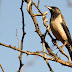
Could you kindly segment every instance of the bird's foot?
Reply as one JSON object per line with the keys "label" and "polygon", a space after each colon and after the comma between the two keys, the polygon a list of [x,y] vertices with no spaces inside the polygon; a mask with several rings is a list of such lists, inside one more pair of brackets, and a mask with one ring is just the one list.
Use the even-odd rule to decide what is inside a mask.
{"label": "bird's foot", "polygon": [[61,46],[59,47],[62,48],[67,44],[66,42]]}

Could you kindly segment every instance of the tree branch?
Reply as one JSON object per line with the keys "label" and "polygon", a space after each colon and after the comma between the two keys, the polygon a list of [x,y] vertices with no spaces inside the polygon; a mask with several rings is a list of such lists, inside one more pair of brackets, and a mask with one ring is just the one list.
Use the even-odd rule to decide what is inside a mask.
{"label": "tree branch", "polygon": [[24,51],[19,49],[15,47],[10,46],[12,45],[8,45],[1,43],[0,44],[1,45],[5,47],[10,48],[14,50],[19,51],[28,55],[36,55],[48,60],[49,60],[60,63],[61,64],[65,66],[71,67],[72,69],[72,63],[67,62],[61,59],[58,59],[57,62],[54,58],[50,58],[39,53],[40,52],[36,52]]}
{"label": "tree branch", "polygon": [[[25,27],[24,23],[24,19],[23,6],[24,0],[22,0],[21,7],[20,9],[22,14],[22,28],[23,26],[22,31],[23,33],[21,43],[21,50],[23,50],[23,40],[26,33],[25,34],[24,25]],[[22,60],[22,51],[19,55],[20,66],[18,72],[20,72],[22,65],[23,67]]]}

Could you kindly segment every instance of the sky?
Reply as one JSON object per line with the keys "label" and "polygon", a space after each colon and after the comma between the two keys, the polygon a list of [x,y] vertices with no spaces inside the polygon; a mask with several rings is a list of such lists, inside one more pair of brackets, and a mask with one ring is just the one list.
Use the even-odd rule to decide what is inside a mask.
{"label": "sky", "polygon": [[[16,35],[16,28],[18,33],[19,42],[21,42],[22,32],[22,20],[20,8],[21,4],[21,0],[5,0],[7,1],[1,0],[0,7],[0,42],[5,44],[14,46],[18,47],[18,41]],[[24,3],[23,10],[24,11],[25,29],[26,34],[24,40],[23,46],[23,50],[28,51],[41,51],[43,50],[40,38],[39,37],[35,31],[35,27],[33,22],[30,16],[27,11],[27,5],[28,4]],[[46,11],[48,11],[47,17],[49,21],[48,22],[47,24],[49,24],[50,19],[50,15],[51,17],[49,10],[43,5],[54,6],[58,7],[61,11],[61,12],[63,15],[67,23],[68,27],[70,31],[71,37],[72,35],[72,8],[68,6],[66,0],[40,0],[40,7],[39,5],[40,10],[44,13]],[[2,66],[5,72],[17,72],[19,67],[19,62],[18,55],[19,57],[19,52],[2,46],[0,46],[0,64],[2,64]],[[26,54],[23,54],[22,58],[22,62],[24,65],[21,70],[21,72],[50,72],[48,66],[47,67],[46,63],[43,58],[36,56],[32,56],[32,55],[27,56]],[[72,70],[70,67],[64,66],[60,64],[55,62],[49,61],[50,64],[54,72],[71,72]],[[44,26],[43,25],[42,17],[36,17],[40,27],[41,32],[44,33],[45,33],[45,29],[46,30]],[[47,35],[46,37],[46,41],[50,44],[49,45],[55,54],[56,53],[60,51],[57,50],[53,50],[56,49],[51,42],[51,38]],[[34,13],[38,13],[37,9],[33,6],[33,11]],[[64,46],[64,51],[69,55],[67,50]],[[61,58],[62,58],[67,61],[67,59],[63,56],[61,54]],[[59,46],[60,46],[63,44],[58,41]],[[35,0],[34,1],[37,5],[37,0]],[[0,72],[2,72],[1,70],[0,68]],[[60,56],[60,53],[59,54]]]}

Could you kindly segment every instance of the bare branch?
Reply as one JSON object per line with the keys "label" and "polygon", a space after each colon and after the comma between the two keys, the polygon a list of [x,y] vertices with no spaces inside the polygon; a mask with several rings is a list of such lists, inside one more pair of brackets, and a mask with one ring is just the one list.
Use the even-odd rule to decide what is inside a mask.
{"label": "bare branch", "polygon": [[0,45],[1,45],[5,47],[13,49],[17,51],[19,51],[28,55],[36,55],[48,60],[54,61],[59,63],[65,66],[67,66],[72,68],[72,63],[67,62],[61,59],[58,59],[57,62],[54,58],[50,58],[43,55],[38,52],[34,52],[26,51],[21,50],[15,47],[13,47],[10,45],[5,45],[7,44],[0,43]]}
{"label": "bare branch", "polygon": [[[22,31],[23,33],[21,43],[21,51],[23,48],[23,40],[26,33],[25,34],[24,28],[25,24],[24,26],[24,19],[23,6],[24,0],[22,0],[21,6],[20,10],[21,8],[22,18],[22,28],[23,26]],[[20,72],[22,65],[23,67],[22,60],[22,51],[19,55],[20,65],[18,72]]]}
{"label": "bare branch", "polygon": [[[32,1],[28,0],[28,1],[25,0],[25,2],[28,2],[28,6],[27,7],[28,11],[32,18],[34,22],[36,31],[34,32],[38,32],[37,33],[41,38],[42,34],[40,30],[35,16],[34,17],[34,12],[33,14],[30,2]],[[29,8],[28,9],[28,7],[29,7]]]}

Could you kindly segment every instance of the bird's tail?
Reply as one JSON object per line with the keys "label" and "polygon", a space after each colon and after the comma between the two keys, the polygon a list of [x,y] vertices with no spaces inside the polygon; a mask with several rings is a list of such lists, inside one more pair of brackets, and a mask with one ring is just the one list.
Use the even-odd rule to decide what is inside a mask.
{"label": "bird's tail", "polygon": [[66,47],[68,50],[71,60],[72,60],[72,43],[71,45],[67,44]]}

